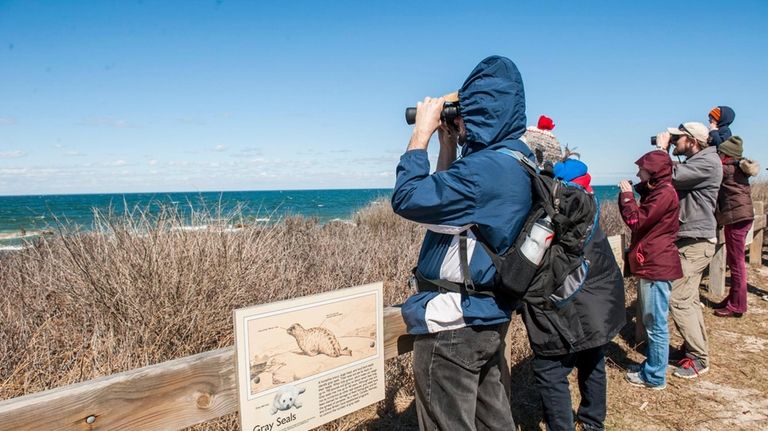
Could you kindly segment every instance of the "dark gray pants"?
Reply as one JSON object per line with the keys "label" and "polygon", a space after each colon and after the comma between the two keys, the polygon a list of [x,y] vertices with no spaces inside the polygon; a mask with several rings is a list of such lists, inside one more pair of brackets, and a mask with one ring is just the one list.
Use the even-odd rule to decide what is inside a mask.
{"label": "dark gray pants", "polygon": [[556,356],[535,356],[532,363],[537,387],[540,393],[543,406],[544,415],[548,431],[568,431],[575,430],[568,376],[575,366],[578,371],[578,381],[581,398],[581,402],[577,414],[577,418],[587,430],[603,430],[606,413],[606,391],[605,346],[595,348],[571,354]]}
{"label": "dark gray pants", "polygon": [[422,431],[445,430],[511,430],[515,429],[508,398],[501,380],[502,348],[502,325],[468,327],[426,335],[417,336],[414,343],[414,374],[419,425]]}

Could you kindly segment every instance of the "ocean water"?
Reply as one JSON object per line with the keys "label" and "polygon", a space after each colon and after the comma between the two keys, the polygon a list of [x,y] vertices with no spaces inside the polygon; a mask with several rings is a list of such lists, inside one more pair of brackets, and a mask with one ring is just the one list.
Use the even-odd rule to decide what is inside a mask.
{"label": "ocean water", "polygon": [[323,223],[337,219],[350,219],[354,213],[377,199],[388,199],[391,195],[391,189],[357,189],[351,190],[240,191],[236,192],[164,193],[106,194],[19,196],[0,196],[0,248],[10,249],[19,247],[25,239],[33,238],[44,231],[54,231],[60,225],[88,230],[93,226],[94,211],[123,214],[127,211],[141,210],[156,214],[164,207],[174,208],[187,219],[192,212],[205,212],[215,215],[220,208],[222,215],[230,214],[237,209],[247,220],[261,222],[275,222],[288,215],[299,215],[316,218]]}
{"label": "ocean water", "polygon": [[[163,205],[173,207],[186,217],[193,211],[207,211],[214,214],[220,208],[225,215],[238,208],[247,220],[263,222],[275,222],[288,215],[299,215],[316,218],[322,223],[334,220],[347,220],[363,207],[378,199],[389,199],[392,189],[351,189],[345,190],[240,191],[235,192],[105,194],[14,196],[0,196],[0,249],[18,249],[26,240],[31,239],[45,231],[56,231],[58,225],[75,226],[87,230],[92,227],[94,211],[106,212],[111,210],[118,214],[137,209],[147,210],[151,213],[157,213]],[[614,186],[595,186],[595,193],[600,200],[614,201],[618,188]]]}

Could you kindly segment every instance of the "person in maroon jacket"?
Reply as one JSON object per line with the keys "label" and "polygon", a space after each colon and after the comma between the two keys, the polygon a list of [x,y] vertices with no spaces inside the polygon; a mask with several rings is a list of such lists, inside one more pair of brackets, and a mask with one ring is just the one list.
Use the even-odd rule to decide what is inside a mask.
{"label": "person in maroon jacket", "polygon": [[647,356],[638,371],[627,372],[626,380],[633,385],[655,389],[664,389],[666,385],[666,373],[669,349],[668,316],[671,281],[683,277],[682,268],[675,243],[679,226],[679,205],[678,196],[672,184],[672,161],[666,151],[653,150],[636,161],[640,183],[634,188],[641,197],[639,207],[635,199],[631,184],[625,180],[620,182],[619,206],[622,218],[632,232],[628,261],[631,273],[639,278],[638,299],[641,305],[643,322],[646,330],[648,342]]}
{"label": "person in maroon jacket", "polygon": [[714,314],[719,317],[735,317],[740,318],[747,310],[747,283],[745,257],[745,246],[747,233],[752,225],[754,216],[749,178],[759,173],[759,164],[751,160],[742,157],[743,149],[743,143],[741,138],[737,136],[732,136],[720,145],[718,150],[723,166],[723,179],[719,192],[716,210],[716,218],[719,225],[724,226],[727,264],[731,271],[731,286],[727,297],[722,301],[714,306],[715,310]]}

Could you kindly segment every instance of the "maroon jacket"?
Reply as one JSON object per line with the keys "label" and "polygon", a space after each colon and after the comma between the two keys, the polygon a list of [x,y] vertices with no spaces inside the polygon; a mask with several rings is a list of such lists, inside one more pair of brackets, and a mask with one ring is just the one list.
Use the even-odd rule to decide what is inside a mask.
{"label": "maroon jacket", "polygon": [[619,206],[622,218],[632,232],[628,261],[632,275],[642,278],[657,281],[669,281],[681,278],[683,274],[677,248],[675,244],[679,227],[679,203],[677,194],[672,184],[672,161],[666,152],[655,150],[646,154],[635,162],[639,167],[648,171],[651,176],[649,181],[638,184],[635,189],[641,196],[639,208],[631,191],[619,194]]}
{"label": "maroon jacket", "polygon": [[723,179],[719,192],[716,213],[716,218],[719,225],[723,226],[747,220],[752,220],[754,217],[749,176],[756,173],[751,171],[745,172],[741,165],[749,166],[750,161],[745,161],[722,154],[720,155],[723,165]]}

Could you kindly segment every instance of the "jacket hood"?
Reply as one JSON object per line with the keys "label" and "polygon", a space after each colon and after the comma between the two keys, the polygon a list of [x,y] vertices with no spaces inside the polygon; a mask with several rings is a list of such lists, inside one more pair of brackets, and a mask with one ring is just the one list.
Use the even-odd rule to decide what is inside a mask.
{"label": "jacket hood", "polygon": [[735,119],[735,113],[733,109],[727,106],[719,106],[721,114],[720,118],[717,123],[718,128],[730,126]]}
{"label": "jacket hood", "polygon": [[659,184],[665,182],[670,182],[672,179],[672,170],[673,164],[671,158],[666,152],[659,150],[653,150],[640,157],[635,163],[638,167],[647,171],[648,171],[651,177],[649,182],[656,184]]}
{"label": "jacket hood", "polygon": [[758,162],[747,158],[739,160],[739,168],[748,176],[757,176],[760,171],[760,166]]}
{"label": "jacket hood", "polygon": [[587,173],[583,175],[575,178],[570,181],[583,187],[587,192],[591,193],[595,192],[594,191],[591,186],[591,174]]}
{"label": "jacket hood", "polygon": [[480,62],[470,74],[459,91],[460,114],[464,121],[467,133],[467,142],[462,151],[462,157],[501,141],[519,139],[526,130],[525,99],[523,83],[520,73],[515,64],[506,57],[490,56]]}

